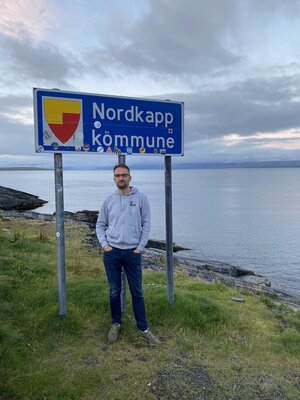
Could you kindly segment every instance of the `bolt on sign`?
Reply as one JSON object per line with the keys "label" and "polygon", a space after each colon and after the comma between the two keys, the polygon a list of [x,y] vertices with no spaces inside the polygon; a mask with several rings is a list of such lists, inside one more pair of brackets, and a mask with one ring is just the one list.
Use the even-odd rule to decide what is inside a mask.
{"label": "bolt on sign", "polygon": [[91,153],[104,155],[111,154],[144,155],[160,156],[171,155],[183,156],[183,122],[184,104],[180,102],[121,97],[55,90],[34,88],[35,141],[36,152],[75,153]]}

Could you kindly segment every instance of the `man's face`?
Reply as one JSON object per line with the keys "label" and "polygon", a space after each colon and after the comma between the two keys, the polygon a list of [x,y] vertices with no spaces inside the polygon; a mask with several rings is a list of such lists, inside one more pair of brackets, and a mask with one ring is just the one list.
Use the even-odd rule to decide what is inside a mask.
{"label": "man's face", "polygon": [[114,172],[114,180],[118,189],[125,189],[129,187],[129,184],[131,180],[131,176],[130,176],[128,171],[126,168],[118,167]]}

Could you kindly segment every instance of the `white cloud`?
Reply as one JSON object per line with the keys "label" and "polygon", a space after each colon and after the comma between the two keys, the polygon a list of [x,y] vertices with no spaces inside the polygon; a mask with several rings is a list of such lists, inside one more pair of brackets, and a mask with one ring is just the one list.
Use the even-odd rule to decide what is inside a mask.
{"label": "white cloud", "polygon": [[14,122],[25,125],[33,125],[33,112],[31,108],[25,108],[21,109],[17,109],[19,110],[16,112],[12,110],[13,111],[8,111],[6,112],[0,111],[0,117],[1,117],[8,120],[9,121]]}
{"label": "white cloud", "polygon": [[[235,133],[223,136],[223,141],[226,146],[231,146],[239,143],[244,142],[251,140],[261,141],[274,140],[278,141],[275,143],[281,143],[283,147],[282,141],[289,139],[300,139],[300,128],[296,129],[292,129],[275,132],[258,132],[252,135],[247,135],[243,136]],[[262,144],[268,146],[271,144]]]}

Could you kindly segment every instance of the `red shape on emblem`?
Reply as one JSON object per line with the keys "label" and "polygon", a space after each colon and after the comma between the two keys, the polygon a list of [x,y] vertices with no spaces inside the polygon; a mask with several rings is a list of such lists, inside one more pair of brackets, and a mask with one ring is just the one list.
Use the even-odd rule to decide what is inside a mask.
{"label": "red shape on emblem", "polygon": [[61,124],[56,124],[50,123],[49,126],[55,135],[62,143],[66,143],[72,136],[75,132],[78,126],[80,118],[80,114],[74,113],[63,113],[62,116],[63,123]]}

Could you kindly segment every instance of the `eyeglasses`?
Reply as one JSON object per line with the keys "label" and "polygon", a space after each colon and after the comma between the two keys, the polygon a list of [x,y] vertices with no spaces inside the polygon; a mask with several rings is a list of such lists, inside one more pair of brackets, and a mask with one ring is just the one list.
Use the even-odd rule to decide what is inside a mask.
{"label": "eyeglasses", "polygon": [[125,173],[123,174],[114,174],[114,177],[117,178],[125,178],[129,176],[130,175]]}

